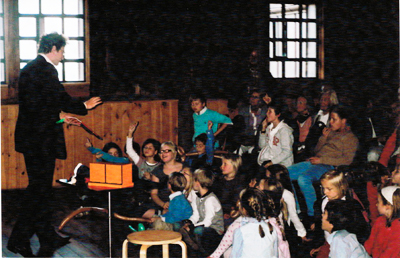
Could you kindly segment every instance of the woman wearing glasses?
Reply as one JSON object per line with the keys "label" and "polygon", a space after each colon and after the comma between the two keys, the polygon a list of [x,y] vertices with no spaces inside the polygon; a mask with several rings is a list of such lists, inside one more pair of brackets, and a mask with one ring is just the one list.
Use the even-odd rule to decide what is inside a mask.
{"label": "woman wearing glasses", "polygon": [[155,168],[152,172],[152,177],[151,179],[153,183],[151,188],[152,188],[150,193],[155,208],[147,210],[143,217],[147,218],[151,218],[155,214],[158,209],[164,211],[168,210],[169,204],[169,198],[170,192],[167,184],[170,173],[171,174],[174,172],[180,172],[184,167],[182,163],[177,160],[177,146],[172,141],[168,141],[161,144],[160,156],[162,163],[161,165]]}

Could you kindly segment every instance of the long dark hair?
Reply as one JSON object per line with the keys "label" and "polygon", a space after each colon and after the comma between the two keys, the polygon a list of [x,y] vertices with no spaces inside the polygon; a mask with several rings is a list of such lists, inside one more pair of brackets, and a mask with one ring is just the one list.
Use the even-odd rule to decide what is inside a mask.
{"label": "long dark hair", "polygon": [[102,151],[108,153],[108,152],[111,148],[115,148],[116,149],[118,153],[118,157],[123,157],[123,153],[121,149],[117,144],[113,142],[108,142],[110,143],[106,143],[103,148]]}

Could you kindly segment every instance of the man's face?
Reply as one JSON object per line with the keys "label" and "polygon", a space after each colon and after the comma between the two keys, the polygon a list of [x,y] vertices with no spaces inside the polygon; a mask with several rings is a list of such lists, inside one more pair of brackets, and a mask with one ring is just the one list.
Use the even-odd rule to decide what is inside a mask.
{"label": "man's face", "polygon": [[58,65],[64,58],[64,47],[61,47],[60,50],[57,51],[55,47],[56,46],[53,46],[53,50],[52,50],[54,55],[53,56],[53,60],[50,60],[55,64],[53,65]]}
{"label": "man's face", "polygon": [[260,103],[260,93],[256,92],[253,92],[251,96],[250,97],[250,105],[253,107],[257,107]]}
{"label": "man's face", "polygon": [[203,103],[199,100],[201,99],[196,99],[191,102],[191,106],[192,110],[196,113],[198,113],[205,107],[205,103]]}
{"label": "man's face", "polygon": [[328,94],[324,94],[321,96],[320,103],[320,109],[325,112],[329,110],[330,104],[330,95]]}

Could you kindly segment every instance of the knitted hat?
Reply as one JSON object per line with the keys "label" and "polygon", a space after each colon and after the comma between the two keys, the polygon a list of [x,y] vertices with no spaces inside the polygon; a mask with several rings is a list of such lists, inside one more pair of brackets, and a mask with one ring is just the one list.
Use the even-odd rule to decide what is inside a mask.
{"label": "knitted hat", "polygon": [[400,189],[400,187],[398,186],[390,186],[383,188],[381,191],[382,194],[388,202],[392,205],[393,205],[393,193],[398,189]]}

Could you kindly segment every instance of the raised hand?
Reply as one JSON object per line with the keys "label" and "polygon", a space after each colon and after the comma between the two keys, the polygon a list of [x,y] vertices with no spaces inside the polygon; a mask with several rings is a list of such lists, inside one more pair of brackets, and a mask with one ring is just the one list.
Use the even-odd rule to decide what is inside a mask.
{"label": "raised hand", "polygon": [[85,147],[88,148],[92,147],[93,146],[90,140],[89,139],[88,137],[85,143]]}
{"label": "raised hand", "polygon": [[131,138],[132,138],[134,133],[136,129],[139,124],[139,122],[134,123],[130,124],[128,131],[128,137]]}
{"label": "raised hand", "polygon": [[93,97],[91,98],[85,102],[87,110],[88,109],[92,109],[98,105],[102,103],[102,101],[100,97]]}

